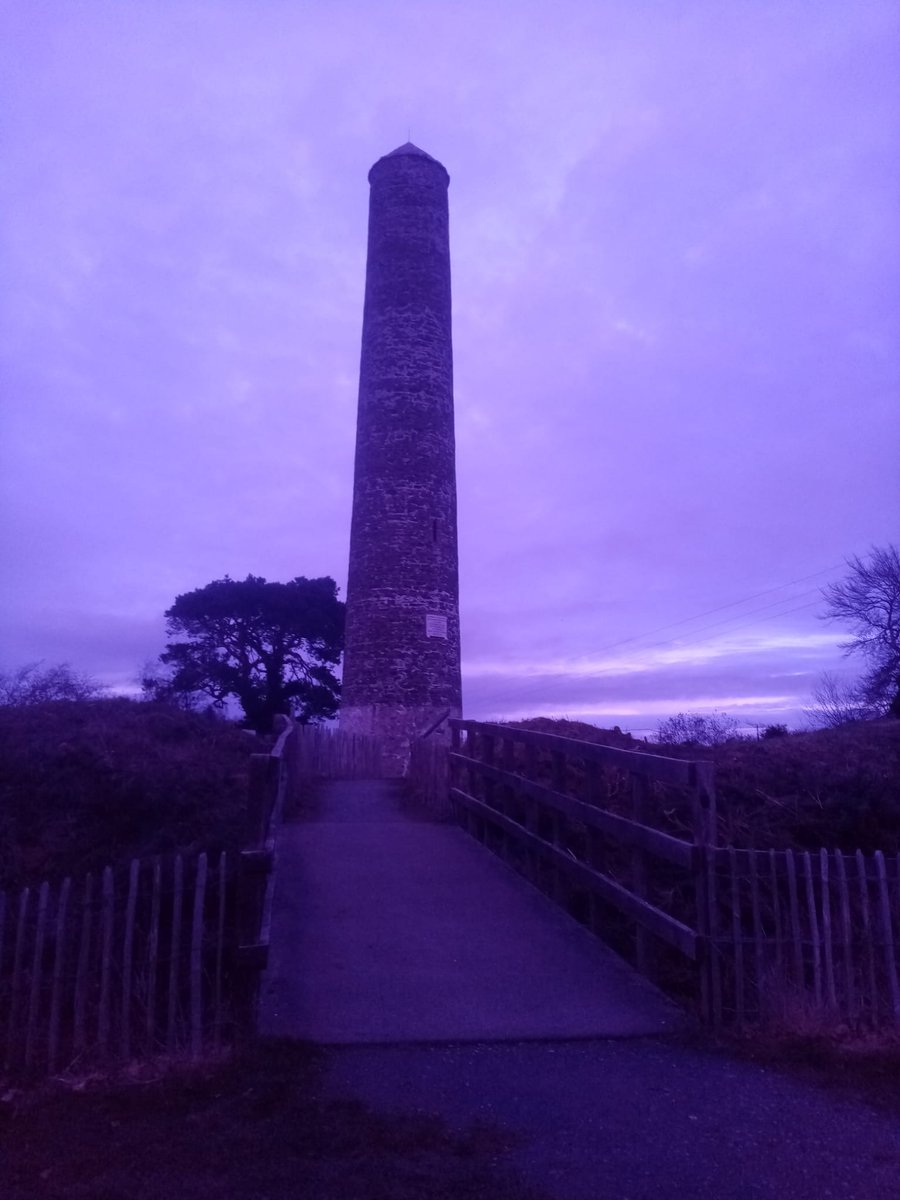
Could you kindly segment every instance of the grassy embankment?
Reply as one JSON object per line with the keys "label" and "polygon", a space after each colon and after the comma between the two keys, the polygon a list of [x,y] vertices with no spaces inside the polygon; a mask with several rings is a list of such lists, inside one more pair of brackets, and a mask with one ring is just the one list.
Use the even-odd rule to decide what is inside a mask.
{"label": "grassy embankment", "polygon": [[[737,739],[712,748],[662,745],[578,722],[540,718],[515,724],[558,735],[667,756],[712,761],[715,766],[719,844],[758,849],[816,849],[820,847],[893,853],[900,851],[900,720],[888,719],[759,740]],[[680,818],[676,808],[669,819],[675,823],[671,832],[686,834],[689,827],[677,825]],[[627,811],[628,799],[623,796],[622,808]]]}
{"label": "grassy embankment", "polygon": [[57,879],[68,874],[77,879],[92,870],[150,855],[205,850],[212,853],[239,846],[247,797],[249,754],[260,747],[257,741],[231,723],[120,698],[0,708],[0,889],[12,891],[48,878]]}

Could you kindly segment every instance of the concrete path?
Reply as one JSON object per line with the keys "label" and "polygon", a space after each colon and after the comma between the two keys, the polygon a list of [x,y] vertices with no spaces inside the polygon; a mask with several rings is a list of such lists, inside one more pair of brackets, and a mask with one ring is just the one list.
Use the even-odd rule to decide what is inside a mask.
{"label": "concrete path", "polygon": [[271,1036],[292,1036],[323,1044],[378,1044],[602,1037],[662,1033],[682,1025],[681,1013],[594,937],[458,828],[416,820],[400,810],[396,782],[338,782],[323,787],[314,813],[282,828],[279,843],[270,965],[262,988],[261,1033]]}
{"label": "concrete path", "polygon": [[[853,1096],[818,1087],[768,1067],[735,1061],[726,1054],[703,1049],[677,1037],[660,1038],[438,1046],[342,1047],[326,1051],[326,1085],[331,1096],[361,1102],[382,1113],[416,1113],[444,1119],[454,1130],[496,1128],[508,1149],[496,1166],[513,1170],[545,1200],[822,1200],[896,1200],[900,1193],[900,1123],[895,1112],[877,1112]],[[499,1186],[478,1196],[508,1195]]]}

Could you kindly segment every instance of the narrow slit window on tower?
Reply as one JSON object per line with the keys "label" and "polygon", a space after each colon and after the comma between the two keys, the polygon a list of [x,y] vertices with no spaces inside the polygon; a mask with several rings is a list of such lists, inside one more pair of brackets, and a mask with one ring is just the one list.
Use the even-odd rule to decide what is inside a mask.
{"label": "narrow slit window on tower", "polygon": [[437,519],[432,519],[432,540],[435,544],[438,540],[438,523]]}

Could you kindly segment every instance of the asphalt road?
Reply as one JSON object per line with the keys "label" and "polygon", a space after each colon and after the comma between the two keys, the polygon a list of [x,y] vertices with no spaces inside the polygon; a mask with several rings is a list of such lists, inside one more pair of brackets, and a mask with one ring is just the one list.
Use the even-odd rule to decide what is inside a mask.
{"label": "asphalt road", "polygon": [[846,1096],[791,1078],[769,1067],[747,1064],[667,1038],[440,1046],[348,1047],[328,1050],[326,1088],[337,1096],[359,1098],[380,1111],[417,1111],[441,1115],[455,1127],[478,1121],[498,1124],[516,1134],[508,1162],[555,1200],[776,1200],[898,1200],[900,1196],[900,1121]]}

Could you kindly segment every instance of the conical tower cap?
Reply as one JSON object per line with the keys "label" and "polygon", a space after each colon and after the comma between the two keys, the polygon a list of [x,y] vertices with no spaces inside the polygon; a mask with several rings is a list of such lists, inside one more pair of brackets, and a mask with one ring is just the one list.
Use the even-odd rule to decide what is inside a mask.
{"label": "conical tower cap", "polygon": [[410,140],[379,159],[370,170],[368,178],[371,184],[373,172],[382,164],[397,158],[406,157],[417,157],[435,165],[443,171],[449,181],[449,175],[442,163],[415,145]]}

